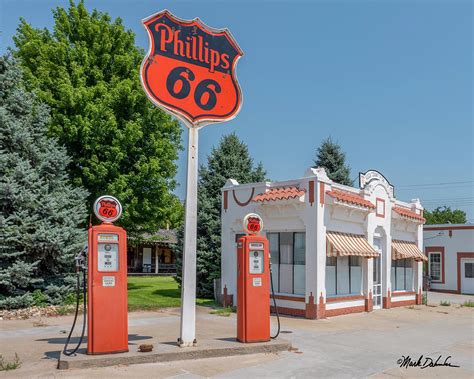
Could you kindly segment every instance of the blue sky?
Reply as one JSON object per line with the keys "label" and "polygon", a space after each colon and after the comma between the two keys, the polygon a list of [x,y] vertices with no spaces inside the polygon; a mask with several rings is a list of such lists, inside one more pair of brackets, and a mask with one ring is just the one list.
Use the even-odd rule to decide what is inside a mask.
{"label": "blue sky", "polygon": [[[445,204],[465,210],[470,221],[474,223],[474,190],[473,81],[473,6],[471,1],[282,1],[272,2],[240,1],[154,1],[88,0],[85,6],[108,12],[114,17],[121,17],[125,25],[136,33],[136,43],[147,50],[148,41],[140,19],[166,8],[181,18],[199,17],[211,27],[228,27],[245,53],[238,65],[237,70],[244,97],[243,107],[236,119],[230,122],[206,127],[200,133],[200,162],[204,162],[212,147],[218,144],[220,137],[234,131],[247,144],[254,159],[263,163],[271,180],[285,180],[300,177],[313,161],[316,149],[324,138],[330,136],[342,145],[355,178],[360,170],[377,169],[395,186],[396,196],[403,201],[419,196],[428,209]],[[19,17],[23,17],[34,26],[52,28],[51,7],[68,5],[68,1],[36,0],[0,0],[1,52],[11,45]],[[180,155],[178,179],[181,185],[176,192],[183,199],[185,190],[186,161],[184,152]]]}

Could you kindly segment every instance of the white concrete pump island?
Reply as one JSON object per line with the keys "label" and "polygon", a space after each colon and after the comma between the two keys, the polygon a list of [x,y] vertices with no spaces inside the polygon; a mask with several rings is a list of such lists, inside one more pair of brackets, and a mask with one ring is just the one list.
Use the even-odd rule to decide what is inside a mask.
{"label": "white concrete pump island", "polygon": [[229,178],[222,190],[222,229],[221,294],[223,303],[236,305],[237,265],[236,241],[243,235],[242,220],[247,213],[257,213],[264,219],[264,233],[269,240],[273,281],[278,309],[280,313],[316,319],[356,312],[422,303],[422,266],[427,257],[423,253],[423,208],[417,198],[408,203],[397,200],[394,194],[394,188],[382,174],[373,170],[359,174],[359,189],[338,184],[329,179],[323,168],[309,168],[302,178],[282,182],[241,184]]}

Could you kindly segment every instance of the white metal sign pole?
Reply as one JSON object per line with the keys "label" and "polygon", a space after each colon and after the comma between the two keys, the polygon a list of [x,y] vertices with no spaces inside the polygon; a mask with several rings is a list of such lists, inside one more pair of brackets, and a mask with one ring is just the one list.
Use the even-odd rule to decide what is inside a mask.
{"label": "white metal sign pole", "polygon": [[180,337],[179,345],[183,347],[188,346],[193,346],[196,342],[195,338],[196,284],[196,248],[197,226],[197,190],[198,168],[198,129],[190,126],[188,137],[187,183],[186,190],[185,215],[184,242],[184,248],[182,262],[181,314]]}

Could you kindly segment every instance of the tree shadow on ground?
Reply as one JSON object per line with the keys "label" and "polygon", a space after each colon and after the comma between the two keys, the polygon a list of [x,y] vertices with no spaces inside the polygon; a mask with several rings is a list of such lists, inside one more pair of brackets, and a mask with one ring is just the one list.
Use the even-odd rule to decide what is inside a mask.
{"label": "tree shadow on ground", "polygon": [[180,299],[181,297],[181,291],[178,289],[158,289],[154,291],[153,290],[152,295],[158,295],[164,297],[176,299]]}
{"label": "tree shadow on ground", "polygon": [[151,287],[150,285],[146,285],[142,284],[141,285],[133,283],[128,283],[127,285],[127,289],[130,290],[137,290],[146,288]]}

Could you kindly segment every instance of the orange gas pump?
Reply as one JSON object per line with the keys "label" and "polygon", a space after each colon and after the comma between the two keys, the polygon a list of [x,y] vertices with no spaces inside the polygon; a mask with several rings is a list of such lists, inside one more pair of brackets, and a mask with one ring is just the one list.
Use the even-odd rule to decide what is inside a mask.
{"label": "orange gas pump", "polygon": [[[121,216],[122,210],[120,202],[112,196],[101,196],[96,201],[93,209],[95,214],[103,223],[89,228],[88,235],[88,244],[75,256],[77,281],[76,296],[76,309],[74,319],[62,353],[67,356],[75,355],[82,343],[85,331],[87,313],[88,340],[87,347],[87,354],[98,354],[128,352],[128,323],[127,300],[127,246],[126,231],[122,228],[111,224]],[[83,316],[82,333],[76,346],[70,350],[68,347],[78,318],[81,293],[80,283],[81,271],[82,275]]]}
{"label": "orange gas pump", "polygon": [[89,228],[88,277],[88,333],[87,354],[119,353],[128,351],[128,321],[127,298],[127,245],[126,232],[123,228],[116,226],[111,223],[119,218],[121,213],[121,206],[117,199],[110,196],[104,196],[96,200],[94,207],[95,213],[104,223]]}
{"label": "orange gas pump", "polygon": [[243,237],[238,240],[237,259],[237,339],[242,342],[261,342],[270,340],[270,307],[269,303],[270,287],[270,265],[269,244],[267,238],[257,235],[262,229],[263,223],[259,215],[253,214],[249,214],[244,219],[244,230],[249,234]]}

